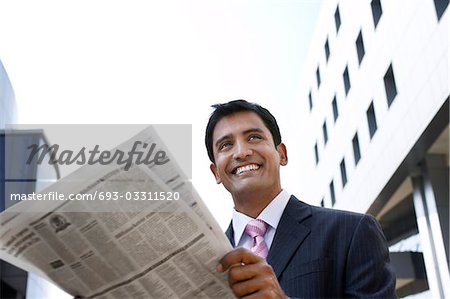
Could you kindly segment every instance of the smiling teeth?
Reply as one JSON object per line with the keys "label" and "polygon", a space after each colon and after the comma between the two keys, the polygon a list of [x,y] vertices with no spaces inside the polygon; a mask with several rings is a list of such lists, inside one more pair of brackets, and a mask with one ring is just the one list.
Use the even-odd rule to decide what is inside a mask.
{"label": "smiling teeth", "polygon": [[259,166],[254,164],[250,164],[252,165],[247,165],[242,167],[238,167],[236,171],[236,175],[237,173],[238,175],[248,171],[255,170],[259,169]]}

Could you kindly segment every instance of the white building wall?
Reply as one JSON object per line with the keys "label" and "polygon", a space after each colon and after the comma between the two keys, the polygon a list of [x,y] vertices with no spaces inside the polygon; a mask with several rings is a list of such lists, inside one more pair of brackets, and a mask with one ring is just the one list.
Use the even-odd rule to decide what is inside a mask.
{"label": "white building wall", "polygon": [[[448,8],[438,23],[433,0],[380,1],[383,11],[376,29],[373,20],[370,0],[324,1],[301,84],[303,108],[300,115],[308,125],[299,132],[305,137],[303,153],[302,169],[306,180],[304,196],[318,205],[323,197],[326,206],[331,206],[329,183],[334,179],[336,199],[335,208],[366,212],[449,95],[448,64]],[[383,78],[391,62],[398,94],[389,108],[387,101]],[[373,100],[378,129],[371,141],[367,122],[366,111]],[[366,55],[359,66],[355,43],[361,29]],[[355,168],[352,139],[358,131],[361,159]],[[344,189],[341,181],[340,162],[345,157],[348,182]],[[346,97],[342,74],[348,64],[351,87]],[[334,124],[331,102],[335,94],[338,102],[339,116]],[[334,15],[339,2],[341,26],[337,35]],[[328,130],[329,142],[324,146],[322,126],[326,119]],[[314,143],[318,142],[320,161],[316,168],[314,154]],[[327,36],[331,54],[327,64],[324,47]],[[319,64],[322,82],[318,89],[316,80],[316,69]],[[309,112],[308,95],[311,89],[314,105]]]}
{"label": "white building wall", "polygon": [[16,107],[14,93],[9,79],[7,74],[1,61],[0,62],[0,129],[4,129],[5,125],[14,123],[17,121],[16,114]]}
{"label": "white building wall", "polygon": [[[17,111],[14,93],[11,83],[1,61],[0,62],[0,129],[4,129],[9,125],[17,123]],[[60,288],[44,279],[32,273],[28,273],[26,296],[27,299],[39,299],[48,298],[69,299],[74,297],[59,289]],[[40,167],[37,178],[43,176],[50,179],[53,174],[56,178],[56,173],[53,167]],[[48,179],[45,184],[49,184]],[[38,182],[42,182],[42,180],[38,180]]]}

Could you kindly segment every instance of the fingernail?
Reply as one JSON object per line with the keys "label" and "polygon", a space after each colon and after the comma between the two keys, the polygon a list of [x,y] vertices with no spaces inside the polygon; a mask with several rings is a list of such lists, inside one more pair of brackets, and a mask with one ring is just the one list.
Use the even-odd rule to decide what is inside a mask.
{"label": "fingernail", "polygon": [[219,263],[218,265],[217,263],[216,270],[218,273],[222,273],[223,272],[223,268],[222,264]]}

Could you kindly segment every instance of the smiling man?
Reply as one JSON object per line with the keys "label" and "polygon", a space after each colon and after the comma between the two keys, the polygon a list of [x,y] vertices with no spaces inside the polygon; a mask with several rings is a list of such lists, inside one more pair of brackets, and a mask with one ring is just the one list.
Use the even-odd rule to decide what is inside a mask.
{"label": "smiling man", "polygon": [[281,188],[280,167],[288,163],[286,146],[281,142],[281,134],[275,118],[268,110],[258,105],[241,100],[214,105],[215,110],[210,117],[206,130],[205,142],[209,157],[212,163],[210,167],[218,184],[222,184],[230,193],[234,202],[233,219],[226,233],[235,249],[223,257],[216,269],[220,272],[228,271],[229,284],[235,295],[240,298],[281,298],[294,297],[311,298],[352,297],[390,298],[395,297],[395,276],[389,263],[389,255],[385,239],[378,223],[372,216],[314,207],[300,201]]}

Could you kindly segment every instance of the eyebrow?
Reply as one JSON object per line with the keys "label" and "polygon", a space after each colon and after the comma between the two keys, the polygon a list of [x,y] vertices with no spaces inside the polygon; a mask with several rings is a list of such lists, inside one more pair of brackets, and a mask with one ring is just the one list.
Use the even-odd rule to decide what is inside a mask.
{"label": "eyebrow", "polygon": [[[242,132],[243,134],[247,134],[256,132],[259,133],[263,133],[263,130],[259,128],[251,128]],[[228,134],[220,138],[216,141],[215,145],[217,148],[219,144],[223,141],[230,138],[231,136],[231,134]]]}

